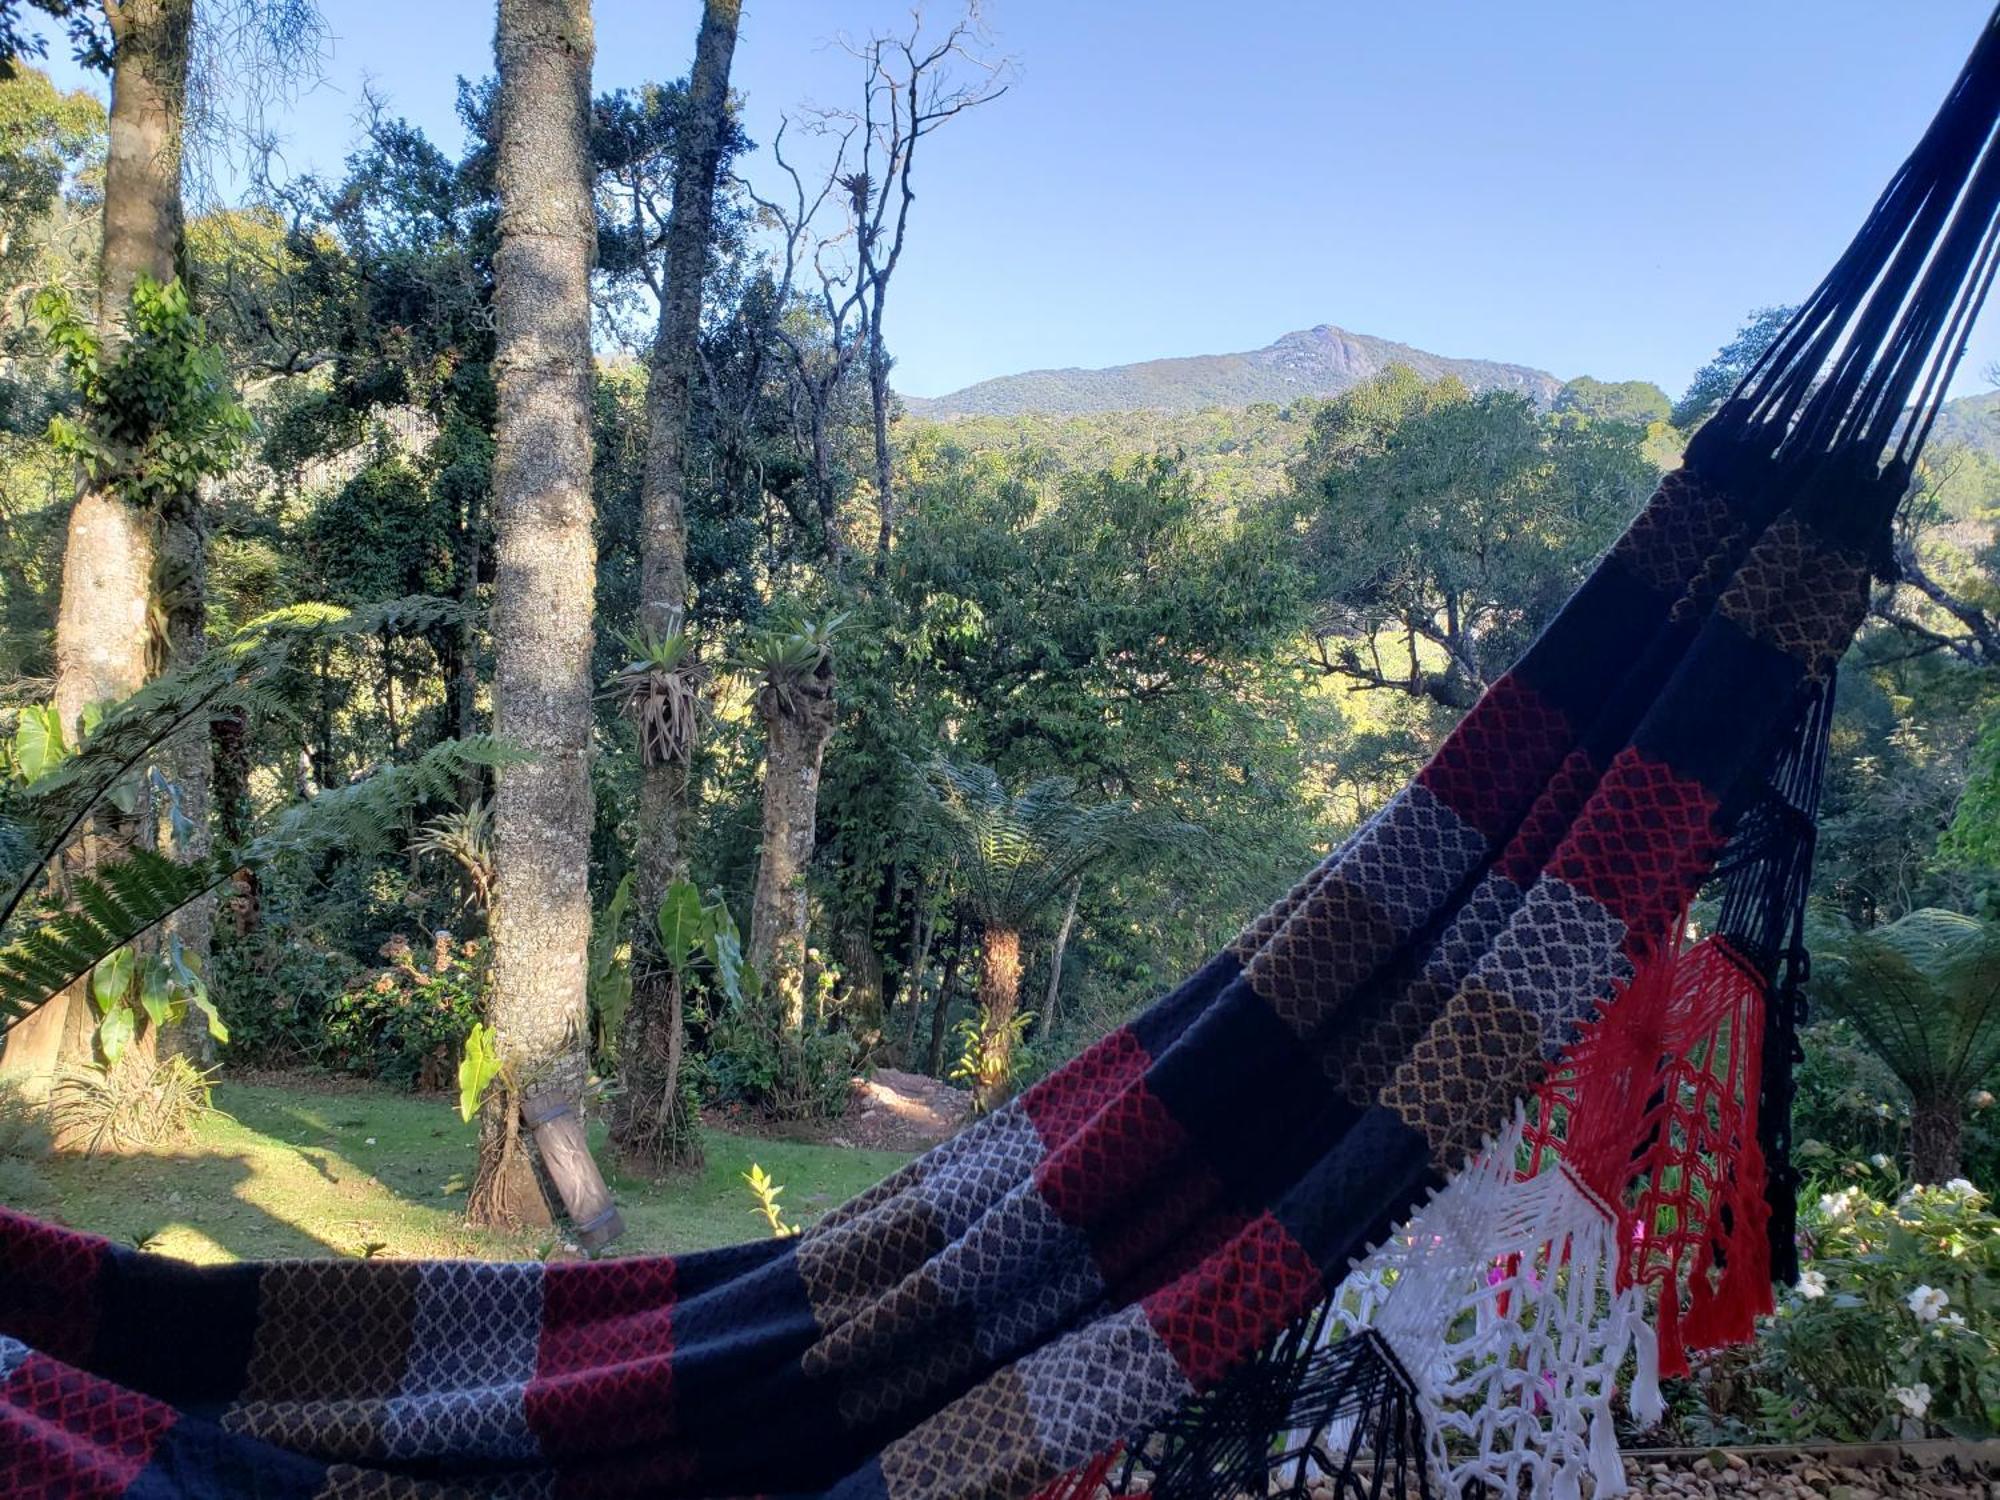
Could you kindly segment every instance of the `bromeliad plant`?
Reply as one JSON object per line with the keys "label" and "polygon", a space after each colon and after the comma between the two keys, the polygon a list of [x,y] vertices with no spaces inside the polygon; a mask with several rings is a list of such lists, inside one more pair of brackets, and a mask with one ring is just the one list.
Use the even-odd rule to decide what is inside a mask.
{"label": "bromeliad plant", "polygon": [[752,682],[757,700],[766,710],[794,716],[804,711],[807,696],[833,660],[836,645],[849,620],[844,612],[815,619],[799,613],[783,613],[747,635],[732,658],[732,667]]}
{"label": "bromeliad plant", "polygon": [[678,626],[660,634],[650,632],[622,637],[632,659],[613,676],[606,690],[635,722],[642,765],[688,764],[698,743],[705,711],[705,691],[710,675],[697,659],[694,640],[685,629]]}
{"label": "bromeliad plant", "polygon": [[[212,719],[229,713],[254,717],[285,710],[285,669],[298,652],[350,635],[434,628],[456,619],[461,607],[448,601],[416,598],[349,611],[326,606],[296,606],[256,620],[185,668],[162,676],[106,713],[54,765],[31,781],[0,782],[0,1033],[108,960],[112,968],[91,989],[120,993],[120,951],[153,936],[170,915],[226,883],[237,870],[289,854],[390,847],[411,808],[447,798],[470,768],[499,766],[512,758],[490,737],[444,742],[406,765],[384,767],[364,779],[320,793],[285,810],[250,839],[183,862],[142,846],[111,855],[81,876],[61,870],[61,857],[97,809],[121,794],[182,734],[206,734]],[[171,943],[161,950],[168,970],[150,979],[154,1003],[195,1005],[199,978],[183,955],[177,970]],[[124,1000],[102,1013],[153,1017],[147,998],[151,965],[134,958],[122,981]]]}
{"label": "bromeliad plant", "polygon": [[482,914],[490,909],[494,882],[493,823],[490,804],[484,800],[443,813],[423,825],[410,847],[414,854],[442,858],[454,864],[465,877],[471,909]]}

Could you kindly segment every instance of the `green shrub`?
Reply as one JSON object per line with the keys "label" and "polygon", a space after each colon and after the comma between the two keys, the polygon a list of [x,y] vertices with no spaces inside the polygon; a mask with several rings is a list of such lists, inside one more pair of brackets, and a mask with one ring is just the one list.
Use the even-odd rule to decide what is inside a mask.
{"label": "green shrub", "polygon": [[284,1066],[317,1061],[324,1047],[324,1028],[330,1008],[367,973],[362,964],[329,943],[317,931],[297,929],[287,922],[276,920],[263,923],[250,936],[217,941],[211,959],[211,983],[218,1008],[230,1028],[230,1063]]}
{"label": "green shrub", "polygon": [[725,1002],[701,1066],[702,1079],[711,1096],[723,1102],[742,1104],[785,1120],[829,1119],[844,1115],[852,1098],[851,1081],[860,1059],[860,1045],[850,1033],[809,1029],[803,1037],[787,1033],[776,1011],[780,1002],[753,979],[754,972],[745,965],[744,976],[753,980],[743,986],[739,998]]}
{"label": "green shrub", "polygon": [[1966,1181],[1904,1190],[1887,1155],[1854,1169],[1855,1181],[1808,1199],[1801,1221],[1808,1252],[1801,1284],[1783,1295],[1777,1314],[1766,1322],[1747,1371],[1758,1418],[1768,1435],[1781,1439],[1868,1440],[1938,1430],[1960,1437],[1985,1437],[2000,1429],[2000,1224],[1987,1197]]}
{"label": "green shrub", "polygon": [[454,1086],[460,1050],[472,1027],[482,1017],[486,971],[480,943],[457,941],[450,932],[438,930],[427,952],[414,949],[406,939],[392,939],[382,951],[389,964],[364,981],[347,989],[329,1007],[325,1027],[325,1061],[331,1066],[360,1072],[413,1089],[436,1090]]}

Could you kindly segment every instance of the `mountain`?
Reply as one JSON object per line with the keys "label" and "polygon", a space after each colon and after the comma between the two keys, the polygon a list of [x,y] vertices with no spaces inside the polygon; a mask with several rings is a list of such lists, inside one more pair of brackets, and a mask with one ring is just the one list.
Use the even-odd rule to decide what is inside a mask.
{"label": "mountain", "polygon": [[2000,457],[2000,391],[1991,391],[1953,399],[1945,403],[1934,426],[1927,451],[1934,451],[1947,445],[1960,444],[1993,457]]}
{"label": "mountain", "polygon": [[909,413],[920,417],[1007,416],[1030,413],[1065,415],[1141,410],[1188,411],[1269,402],[1284,404],[1302,397],[1339,394],[1401,362],[1429,380],[1453,374],[1475,390],[1499,389],[1519,392],[1547,406],[1564,384],[1545,371],[1502,362],[1444,357],[1400,343],[1324,325],[1286,334],[1265,348],[1241,353],[1163,359],[1091,370],[1076,368],[1037,370],[987,380],[938,398],[904,397]]}

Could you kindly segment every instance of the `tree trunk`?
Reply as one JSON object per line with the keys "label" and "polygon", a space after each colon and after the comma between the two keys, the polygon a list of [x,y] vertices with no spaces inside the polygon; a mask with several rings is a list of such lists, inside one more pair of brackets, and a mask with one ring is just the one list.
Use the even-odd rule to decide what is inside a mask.
{"label": "tree trunk", "polygon": [[840,1007],[847,1028],[863,1048],[863,1057],[873,1057],[885,1041],[887,1012],[885,967],[875,947],[872,920],[865,919],[845,929],[841,935],[841,975],[845,985]]}
{"label": "tree trunk", "polygon": [[936,928],[935,920],[927,910],[927,883],[920,875],[915,886],[910,955],[902,986],[907,995],[907,1009],[900,1065],[910,1069],[916,1065],[918,1031],[926,973]]}
{"label": "tree trunk", "polygon": [[[641,491],[642,536],[639,623],[642,633],[660,638],[683,626],[687,603],[686,452],[703,294],[713,231],[713,207],[728,108],[728,85],[741,0],[705,0],[677,157],[661,309],[647,389],[648,437]],[[619,1052],[624,1090],[612,1125],[619,1147],[655,1167],[699,1165],[699,1136],[684,1105],[678,1074],[683,1049],[681,989],[662,962],[638,962]],[[684,873],[689,766],[675,761],[646,762],[642,758],[635,860],[639,947],[650,949],[655,935],[653,919],[672,882]]]}
{"label": "tree trunk", "polygon": [[504,1071],[482,1110],[479,1164],[467,1210],[475,1223],[546,1221],[547,1213],[518,1124],[524,1094],[579,1097],[586,1072],[589,890],[592,599],[594,586],[591,488],[589,278],[595,245],[587,137],[593,40],[589,0],[500,0],[496,48],[500,81],[496,113],[500,218],[495,283],[497,412],[493,504],[498,558],[495,586],[495,730],[529,758],[499,771],[494,801],[495,873],[489,1013]]}
{"label": "tree trunk", "polygon": [[943,1054],[948,1031],[948,1022],[956,981],[964,950],[962,933],[955,933],[950,951],[946,959],[930,1030],[926,1072],[934,1078],[943,1076]]}
{"label": "tree trunk", "polygon": [[714,200],[727,121],[729,80],[741,0],[705,0],[676,159],[674,192],[667,236],[664,293],[649,377],[647,402],[648,438],[641,492],[642,523],[640,625],[660,635],[676,627],[687,604],[685,492],[685,448],[692,407],[692,384],[701,325],[703,285],[710,258]]}
{"label": "tree trunk", "polygon": [[[180,184],[181,134],[193,0],[104,0],[114,51],[98,294],[98,328],[107,352],[121,342],[132,289],[143,275],[164,283],[175,276],[182,224]],[[138,690],[148,678],[155,658],[151,601],[156,519],[95,484],[82,481],[69,521],[56,629],[55,704],[66,735],[74,744],[85,709],[120,701]],[[86,993],[80,984],[57,996],[9,1035],[3,1055],[7,1071],[30,1077],[51,1075],[61,1064],[89,1062],[94,1019]],[[138,819],[96,818],[73,853],[73,865],[84,867],[137,836]]]}
{"label": "tree trunk", "polygon": [[[696,1117],[683,1096],[681,1068],[685,1053],[684,988],[664,963],[635,964],[634,990],[620,1035],[618,1061],[621,1088],[611,1107],[610,1135],[621,1156],[635,1168],[651,1173],[700,1168],[704,1158]],[[641,1012],[640,995],[647,995],[651,1003]]]}
{"label": "tree trunk", "polygon": [[1962,1170],[1961,1151],[1962,1120],[1957,1098],[1915,1100],[1909,1142],[1912,1161],[1912,1176],[1917,1183],[1935,1185],[1959,1176]]}
{"label": "tree trunk", "polygon": [[768,685],[758,693],[757,708],[765,729],[767,747],[759,866],[753,896],[749,957],[779,1001],[786,1037],[796,1040],[804,1035],[804,973],[808,910],[805,877],[815,844],[817,798],[824,747],[833,730],[836,716],[835,682],[830,662],[822,662],[818,670],[781,693]]}
{"label": "tree trunk", "polygon": [[[455,629],[452,650],[453,681],[450,689],[453,735],[460,740],[470,739],[478,729],[478,623],[476,614],[482,545],[477,492],[469,487],[460,522],[458,596],[465,613]],[[470,808],[482,800],[483,777],[478,767],[468,767],[462,775],[459,792],[461,805]]]}
{"label": "tree trunk", "polygon": [[[197,496],[180,497],[162,511],[158,578],[166,624],[168,668],[191,667],[206,654],[206,530]],[[163,767],[179,816],[171,806],[161,821],[161,848],[182,861],[205,860],[214,847],[211,826],[212,730],[185,734],[168,750]],[[202,974],[208,973],[217,898],[211,893],[181,909],[166,923],[165,934],[179,942],[190,965]],[[216,1047],[203,1014],[189,1006],[183,1019],[160,1038],[161,1048],[181,1053],[203,1067],[215,1062]]]}
{"label": "tree trunk", "polygon": [[981,1035],[979,1045],[979,1076],[976,1088],[976,1103],[981,1110],[991,1110],[1011,1092],[1014,1019],[1017,1014],[1022,971],[1020,933],[1016,929],[990,925],[982,932],[980,977],[976,997]]}
{"label": "tree trunk", "polygon": [[386,628],[378,634],[381,653],[381,678],[385,725],[390,760],[401,758],[401,727],[396,698],[396,669],[393,634]]}
{"label": "tree trunk", "polygon": [[809,449],[815,502],[823,532],[823,555],[829,572],[838,579],[844,575],[845,551],[838,523],[838,496],[834,477],[832,444],[827,430],[829,418],[828,410],[836,385],[831,383],[808,395],[812,407]]}
{"label": "tree trunk", "polygon": [[[217,830],[227,847],[241,847],[250,836],[250,759],[247,717],[240,709],[216,717],[212,726],[213,798]],[[249,936],[257,926],[260,904],[260,889],[255,869],[245,866],[232,877],[228,906],[233,934],[240,939]]]}
{"label": "tree trunk", "polygon": [[1062,976],[1067,946],[1073,931],[1080,894],[1080,880],[1073,880],[1070,886],[1065,912],[1052,949],[1049,984],[1039,1025],[1042,1033],[1046,1034],[1053,1030],[1059,1018]]}
{"label": "tree trunk", "polygon": [[889,384],[889,362],[879,329],[879,296],[875,320],[871,318],[868,343],[868,362],[878,524],[873,570],[877,586],[886,578],[894,516],[893,461],[888,435],[889,406],[891,395]]}

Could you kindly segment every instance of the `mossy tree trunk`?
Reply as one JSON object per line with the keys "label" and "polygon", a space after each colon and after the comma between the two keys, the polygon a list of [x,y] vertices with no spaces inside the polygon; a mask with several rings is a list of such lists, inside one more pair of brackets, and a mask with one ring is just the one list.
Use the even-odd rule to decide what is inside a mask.
{"label": "mossy tree trunk", "polygon": [[[647,391],[648,441],[641,488],[641,572],[639,618],[641,630],[659,638],[682,626],[687,605],[686,444],[691,416],[704,283],[711,252],[714,200],[727,122],[729,80],[741,0],[705,0],[675,171],[661,309]],[[684,874],[689,765],[669,759],[641,766],[635,884],[640,954],[620,1045],[621,1094],[611,1124],[618,1149],[653,1168],[699,1165],[701,1145],[678,1078],[684,1044],[681,987],[664,963],[646,961],[654,932],[653,919],[674,880]]]}
{"label": "mossy tree trunk", "polygon": [[592,916],[587,879],[593,806],[590,770],[594,564],[591,490],[589,281],[595,238],[587,139],[593,42],[589,0],[500,0],[497,36],[499,240],[495,281],[497,418],[493,513],[497,539],[494,702],[496,734],[530,758],[499,771],[494,801],[495,881],[489,1014],[504,1072],[482,1111],[479,1161],[467,1211],[479,1223],[547,1221],[548,1212],[519,1123],[522,1095],[550,1091],[578,1098],[586,1073],[588,943]]}

